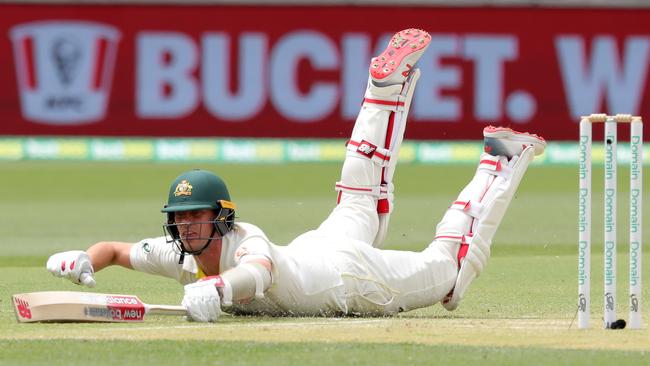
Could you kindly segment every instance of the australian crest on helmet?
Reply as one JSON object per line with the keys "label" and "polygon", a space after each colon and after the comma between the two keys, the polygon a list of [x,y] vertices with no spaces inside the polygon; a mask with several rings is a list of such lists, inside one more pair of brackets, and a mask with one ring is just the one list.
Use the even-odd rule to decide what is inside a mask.
{"label": "australian crest on helmet", "polygon": [[189,182],[188,180],[182,180],[176,187],[175,191],[174,192],[174,196],[178,197],[179,196],[191,196],[193,187],[192,186]]}

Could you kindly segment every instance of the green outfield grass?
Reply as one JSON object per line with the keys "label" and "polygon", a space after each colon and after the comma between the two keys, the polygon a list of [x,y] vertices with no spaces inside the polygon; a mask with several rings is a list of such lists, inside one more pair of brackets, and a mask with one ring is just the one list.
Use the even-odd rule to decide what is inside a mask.
{"label": "green outfield grass", "polygon": [[[43,266],[48,256],[56,251],[85,248],[99,240],[133,241],[162,234],[160,209],[165,202],[169,183],[182,171],[195,167],[208,168],[223,176],[238,207],[239,220],[257,224],[278,244],[288,243],[295,236],[318,225],[335,204],[334,182],[339,178],[339,164],[239,165],[40,162],[0,162],[1,223],[0,284],[0,365],[61,364],[130,364],[303,365],[330,364],[386,365],[405,364],[466,364],[470,362],[499,365],[542,364],[647,364],[650,330],[607,331],[600,329],[602,286],[602,207],[602,171],[594,171],[594,247],[592,261],[592,329],[580,332],[573,323],[577,293],[577,171],[576,167],[531,166],[494,241],[492,257],[486,270],[470,289],[459,309],[451,314],[438,305],[388,318],[280,318],[223,316],[217,324],[191,324],[178,317],[154,316],[139,324],[16,324],[10,301],[11,293],[50,290],[89,290],[50,276]],[[435,166],[411,164],[399,166],[396,177],[396,203],[386,247],[391,249],[420,250],[431,241],[437,220],[473,174],[474,166]],[[183,293],[181,286],[169,280],[112,267],[97,274],[98,286],[90,291],[135,294],[147,303],[179,303]],[[619,168],[619,206],[618,315],[627,319],[627,170]],[[644,321],[650,325],[649,287],[650,279],[645,270]],[[650,197],[645,195],[644,210],[647,214]],[[645,251],[645,263],[650,263],[650,248]],[[644,241],[649,243],[650,230],[645,230]]]}

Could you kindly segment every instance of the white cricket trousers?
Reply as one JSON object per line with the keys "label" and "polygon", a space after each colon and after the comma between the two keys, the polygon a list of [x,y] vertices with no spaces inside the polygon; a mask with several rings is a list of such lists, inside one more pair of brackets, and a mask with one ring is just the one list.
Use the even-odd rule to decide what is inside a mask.
{"label": "white cricket trousers", "polygon": [[[334,252],[333,259],[345,283],[346,301],[348,313],[364,315],[388,315],[432,305],[441,301],[451,290],[455,284],[458,268],[457,260],[458,244],[441,241],[433,241],[421,252],[382,250],[371,246],[379,230],[378,209],[378,196],[355,194],[341,191],[338,204],[318,229],[301,236],[298,240],[309,240],[310,236],[322,238],[331,238],[331,240],[315,240],[324,245],[331,245]],[[361,187],[377,185],[381,175],[382,167],[363,156],[348,153],[342,168],[341,181],[348,185]],[[380,139],[384,136],[392,111],[364,106],[358,116],[353,133],[354,138],[359,126],[369,129],[377,128],[384,131],[367,131],[367,135]],[[393,156],[397,158],[397,151],[393,151]]]}

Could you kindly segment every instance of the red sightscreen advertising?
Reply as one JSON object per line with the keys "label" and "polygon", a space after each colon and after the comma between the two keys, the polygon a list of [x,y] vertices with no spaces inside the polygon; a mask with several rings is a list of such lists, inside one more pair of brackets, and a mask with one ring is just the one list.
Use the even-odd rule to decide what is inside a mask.
{"label": "red sightscreen advertising", "polygon": [[576,139],[578,116],[598,112],[650,116],[648,73],[650,57],[650,10],[630,9],[376,7],[321,6],[317,7],[253,6],[4,5],[0,9],[0,135],[286,137],[319,138],[348,136],[364,95],[369,59],[383,49],[393,32],[410,27],[426,29],[433,40],[417,65],[421,72],[406,134],[410,139],[478,139],[484,126],[494,124],[538,133],[550,140]]}

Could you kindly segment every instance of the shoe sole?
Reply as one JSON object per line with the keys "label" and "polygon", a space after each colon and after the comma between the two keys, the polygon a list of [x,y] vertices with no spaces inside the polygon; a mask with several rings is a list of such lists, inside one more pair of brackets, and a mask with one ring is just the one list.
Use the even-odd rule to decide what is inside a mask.
{"label": "shoe sole", "polygon": [[376,81],[383,82],[387,79],[403,66],[407,68],[401,73],[407,73],[402,75],[405,79],[408,75],[408,73],[421,54],[431,41],[431,37],[426,31],[413,28],[397,32],[391,39],[386,49],[378,56],[372,59],[370,67],[370,73],[372,78]]}
{"label": "shoe sole", "polygon": [[540,155],[545,150],[546,142],[544,138],[538,135],[525,132],[520,132],[510,129],[512,128],[488,126],[484,130],[484,138],[487,140],[492,140],[490,145],[497,147],[504,143],[498,140],[506,139],[512,141],[519,142],[523,145],[528,146],[533,146],[535,151],[535,155]]}

